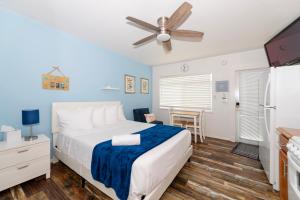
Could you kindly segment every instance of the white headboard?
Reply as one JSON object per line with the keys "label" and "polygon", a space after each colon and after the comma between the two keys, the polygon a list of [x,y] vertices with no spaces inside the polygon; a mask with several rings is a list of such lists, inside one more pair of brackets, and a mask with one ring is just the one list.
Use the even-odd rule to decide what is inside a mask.
{"label": "white headboard", "polygon": [[52,103],[52,133],[57,133],[59,132],[59,128],[57,116],[57,111],[60,110],[73,110],[78,108],[91,107],[95,108],[100,107],[107,105],[120,105],[122,104],[118,101],[110,101],[104,102],[104,101],[102,102],[56,102]]}

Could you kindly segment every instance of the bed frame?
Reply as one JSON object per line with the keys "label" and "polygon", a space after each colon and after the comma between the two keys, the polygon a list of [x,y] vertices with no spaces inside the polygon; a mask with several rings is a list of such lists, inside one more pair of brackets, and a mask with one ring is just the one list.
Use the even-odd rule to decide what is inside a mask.
{"label": "bed frame", "polygon": [[[106,105],[120,105],[121,103],[117,101],[111,101],[109,102],[57,102],[52,104],[52,124],[53,142],[54,154],[57,159],[61,161],[86,180],[91,184],[104,193],[113,199],[118,200],[118,198],[112,188],[107,188],[101,183],[93,179],[90,170],[86,168],[86,167],[62,152],[56,147],[57,134],[59,134],[59,129],[57,115],[57,110],[73,110],[79,107],[94,107],[92,108],[100,107]],[[171,172],[152,192],[141,198],[141,199],[146,200],[158,200],[163,194],[168,187],[172,182],[187,161],[188,161],[192,154],[192,146],[190,146],[185,153],[183,157],[178,158],[177,163]]]}

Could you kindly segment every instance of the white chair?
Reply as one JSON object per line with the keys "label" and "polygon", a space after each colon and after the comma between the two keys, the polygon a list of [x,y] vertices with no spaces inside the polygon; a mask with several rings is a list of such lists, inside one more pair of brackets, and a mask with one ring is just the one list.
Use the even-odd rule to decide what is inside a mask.
{"label": "white chair", "polygon": [[181,128],[186,127],[187,121],[186,120],[178,119],[179,120],[174,120],[173,123],[174,126],[180,126]]}
{"label": "white chair", "polygon": [[[202,143],[204,139],[205,141],[205,136],[204,121],[204,111],[202,110],[199,117],[200,117],[199,121],[196,126],[196,130],[200,130],[195,134],[199,133],[200,139]],[[185,128],[189,129],[188,128],[194,129],[194,123],[191,121],[187,121],[185,125]]]}
{"label": "white chair", "polygon": [[[201,142],[203,142],[203,139],[205,139],[203,124],[203,119],[204,111],[197,112],[193,111],[184,111],[178,110],[180,111],[174,111],[173,109],[169,109],[170,124],[173,125],[174,125],[187,128],[193,128],[194,135],[195,139],[195,143],[197,143],[197,135],[201,136],[200,137]],[[189,119],[193,119],[193,122],[187,120]],[[174,120],[174,117],[179,118]]]}

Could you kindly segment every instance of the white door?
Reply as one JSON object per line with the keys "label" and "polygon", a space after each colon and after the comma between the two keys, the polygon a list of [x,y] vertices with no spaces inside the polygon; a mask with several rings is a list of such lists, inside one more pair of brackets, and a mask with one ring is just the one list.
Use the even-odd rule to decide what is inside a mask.
{"label": "white door", "polygon": [[299,121],[300,121],[300,117],[299,113],[300,109],[300,66],[289,66],[285,67],[271,68],[270,80],[270,84],[267,88],[267,94],[265,102],[264,100],[263,114],[265,123],[261,126],[262,134],[262,139],[259,143],[259,157],[270,183],[273,184],[274,189],[278,190],[279,186],[279,173],[278,164],[279,160],[278,156],[279,154],[278,137],[276,132],[276,128],[281,127],[300,128]]}
{"label": "white door", "polygon": [[274,102],[271,102],[271,98],[269,97],[275,92],[271,92],[272,87],[274,87],[271,80],[271,73],[269,69],[267,75],[263,74],[262,73],[262,77],[268,77],[266,78],[262,78],[261,81],[260,103],[259,102],[260,112],[260,129],[261,139],[259,142],[259,158],[263,166],[265,172],[268,178],[270,183],[272,184],[274,183],[273,172],[272,166],[273,160],[271,149],[271,141],[273,140],[271,136],[271,132],[273,131],[273,126],[272,128],[273,123],[271,123],[272,112],[274,111],[274,106],[272,106]]}
{"label": "white door", "polygon": [[238,97],[239,107],[237,110],[237,141],[245,143],[253,144],[258,145],[263,139],[263,134],[266,130],[263,104],[264,104],[265,91],[268,78],[269,70],[267,67],[262,69],[244,70],[238,72]]}
{"label": "white door", "polygon": [[275,68],[271,68],[270,85],[270,104],[266,104],[267,117],[270,112],[270,121],[268,121],[270,126],[268,137],[264,137],[263,142],[260,142],[260,159],[263,166],[271,184],[273,184],[273,188],[278,191],[279,187],[279,171],[278,167],[279,157],[279,151],[280,147],[279,145],[278,136],[276,132],[276,128],[281,127],[300,128],[300,117],[299,113],[300,109],[300,65],[296,66],[287,66]]}
{"label": "white door", "polygon": [[295,66],[291,66],[281,67],[276,68],[276,90],[275,94],[276,108],[276,127],[284,127],[300,129],[300,113],[299,115],[300,110],[300,65]]}

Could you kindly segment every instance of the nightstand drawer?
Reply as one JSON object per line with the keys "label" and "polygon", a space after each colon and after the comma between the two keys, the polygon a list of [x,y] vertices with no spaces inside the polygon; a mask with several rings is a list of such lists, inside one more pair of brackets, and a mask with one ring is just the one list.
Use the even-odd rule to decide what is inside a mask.
{"label": "nightstand drawer", "polygon": [[49,171],[50,174],[50,164],[49,159],[50,161],[50,154],[49,156],[45,156],[31,161],[26,162],[10,167],[0,170],[0,191],[21,183],[23,182],[42,175]]}
{"label": "nightstand drawer", "polygon": [[50,143],[48,142],[42,142],[44,143],[33,144],[35,145],[30,145],[18,148],[0,152],[0,170],[21,163],[39,158],[43,156],[50,155]]}

